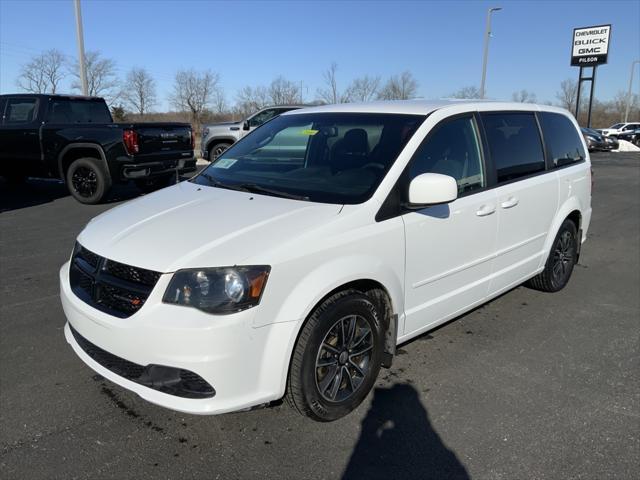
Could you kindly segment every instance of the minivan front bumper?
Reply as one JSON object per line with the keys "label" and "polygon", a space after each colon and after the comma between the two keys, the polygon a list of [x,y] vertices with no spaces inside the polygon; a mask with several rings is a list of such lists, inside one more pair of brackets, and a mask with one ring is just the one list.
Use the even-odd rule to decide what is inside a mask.
{"label": "minivan front bumper", "polygon": [[[214,316],[192,308],[164,304],[160,301],[172,274],[165,274],[159,280],[143,308],[129,318],[118,318],[98,310],[83,302],[72,292],[69,281],[69,262],[60,269],[61,301],[68,322],[65,328],[65,338],[79,357],[92,369],[107,379],[137,394],[149,402],[178,411],[196,414],[216,414],[249,408],[276,400],[283,395],[290,348],[296,329],[296,322],[280,322],[257,328],[253,328],[253,319],[259,307],[230,315]],[[214,394],[203,398],[181,396],[178,390],[163,387],[176,384],[170,378],[174,370],[188,372],[198,377],[211,386]],[[153,373],[153,367],[165,368],[164,373],[144,376],[141,383],[139,372],[137,377],[126,374],[129,364]],[[117,359],[110,362],[89,352],[86,343]],[[127,362],[114,369],[113,364],[118,359]],[[159,378],[160,382],[153,386],[153,381]]]}

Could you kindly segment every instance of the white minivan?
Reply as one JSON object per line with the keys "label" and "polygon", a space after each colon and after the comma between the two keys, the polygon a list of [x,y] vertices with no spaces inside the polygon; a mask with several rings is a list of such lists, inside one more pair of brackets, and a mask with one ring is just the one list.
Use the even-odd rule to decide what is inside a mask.
{"label": "white minivan", "polygon": [[60,270],[61,300],[68,321],[64,335],[78,356],[96,372],[155,404],[193,414],[215,414],[264,405],[286,396],[293,408],[317,421],[332,421],[349,413],[367,396],[381,368],[390,366],[397,346],[525,282],[533,288],[553,293],[566,286],[579,255],[591,217],[591,175],[589,158],[579,127],[567,111],[547,106],[515,103],[402,101],[323,106],[292,111],[273,119],[242,139],[194,178],[111,209],[92,220],[80,234],[70,259]]}

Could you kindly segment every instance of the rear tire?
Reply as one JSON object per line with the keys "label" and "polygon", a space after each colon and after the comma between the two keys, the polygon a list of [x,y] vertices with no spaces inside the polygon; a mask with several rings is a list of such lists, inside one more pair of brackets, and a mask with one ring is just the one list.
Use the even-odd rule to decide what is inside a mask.
{"label": "rear tire", "polygon": [[570,278],[578,257],[578,247],[577,228],[574,222],[568,219],[565,219],[559,230],[553,243],[544,270],[539,274],[528,281],[526,285],[533,289],[545,292],[556,292],[564,288],[568,282]]}
{"label": "rear tire", "polygon": [[136,185],[142,192],[146,193],[150,193],[157,190],[170,186],[175,178],[174,174],[166,176],[162,176],[135,180]]}
{"label": "rear tire", "polygon": [[75,199],[84,204],[97,204],[105,197],[111,186],[111,179],[108,172],[105,168],[101,161],[95,158],[81,158],[72,162],[66,173],[66,182],[68,190]]}
{"label": "rear tire", "polygon": [[298,412],[316,421],[327,422],[336,420],[348,414],[362,402],[373,386],[380,370],[384,344],[384,337],[380,312],[369,297],[354,290],[340,292],[326,299],[311,315],[301,331],[292,356],[287,387],[287,400]]}

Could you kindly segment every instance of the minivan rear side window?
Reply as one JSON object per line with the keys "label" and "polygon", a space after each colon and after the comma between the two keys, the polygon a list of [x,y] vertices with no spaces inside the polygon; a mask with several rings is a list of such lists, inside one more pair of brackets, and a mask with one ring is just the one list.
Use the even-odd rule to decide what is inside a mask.
{"label": "minivan rear side window", "polygon": [[549,156],[555,167],[566,165],[584,160],[585,154],[581,139],[573,123],[565,116],[561,114],[548,112],[542,112],[538,114]]}
{"label": "minivan rear side window", "polygon": [[485,113],[481,114],[483,124],[487,139],[492,160],[497,172],[498,184],[533,174],[545,170],[545,159],[537,122],[533,112],[507,112],[505,113]]}

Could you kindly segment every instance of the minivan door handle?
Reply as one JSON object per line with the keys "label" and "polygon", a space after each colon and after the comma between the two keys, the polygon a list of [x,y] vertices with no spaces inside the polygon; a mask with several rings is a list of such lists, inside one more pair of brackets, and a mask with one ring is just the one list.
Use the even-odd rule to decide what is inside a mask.
{"label": "minivan door handle", "polygon": [[482,205],[476,213],[477,216],[486,216],[491,214],[495,212],[495,205],[491,205],[485,204],[486,205]]}
{"label": "minivan door handle", "polygon": [[505,209],[511,208],[517,205],[518,205],[519,201],[516,197],[510,196],[509,198],[501,203],[501,207]]}

